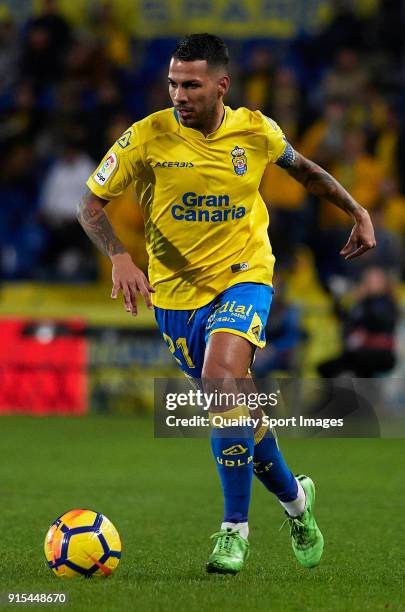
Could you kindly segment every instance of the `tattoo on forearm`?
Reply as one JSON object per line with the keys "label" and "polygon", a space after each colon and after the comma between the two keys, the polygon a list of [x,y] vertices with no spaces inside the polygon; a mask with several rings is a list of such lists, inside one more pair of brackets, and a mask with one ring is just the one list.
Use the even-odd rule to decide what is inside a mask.
{"label": "tattoo on forearm", "polygon": [[92,200],[91,196],[85,195],[79,205],[77,218],[84,230],[95,245],[103,254],[110,257],[117,254],[125,252],[125,249],[116,236],[113,228],[102,206],[98,201]]}
{"label": "tattoo on forearm", "polygon": [[338,181],[325,170],[313,162],[307,159],[295,151],[295,158],[294,163],[287,168],[289,174],[303,185],[309,192],[320,197],[324,197],[337,206],[349,214],[353,214],[363,209],[350,195]]}

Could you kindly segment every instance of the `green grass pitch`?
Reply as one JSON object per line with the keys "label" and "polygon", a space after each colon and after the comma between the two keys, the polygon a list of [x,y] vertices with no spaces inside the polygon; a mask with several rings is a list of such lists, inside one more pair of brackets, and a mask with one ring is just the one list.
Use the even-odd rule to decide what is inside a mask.
{"label": "green grass pitch", "polygon": [[[250,525],[251,556],[244,570],[236,577],[209,575],[205,573],[205,562],[211,549],[210,534],[219,528],[222,506],[219,484],[207,439],[154,439],[152,424],[148,418],[103,417],[32,419],[28,417],[5,417],[1,419],[1,453],[0,472],[1,503],[0,592],[68,592],[69,603],[42,608],[75,611],[192,611],[348,611],[405,610],[403,517],[404,513],[403,477],[405,464],[404,441],[371,439],[313,439],[280,441],[292,470],[311,474],[317,485],[317,520],[325,535],[324,559],[318,568],[310,570],[298,566],[291,551],[288,530],[277,531],[284,518],[279,504],[258,482],[254,483]],[[53,576],[45,564],[42,543],[48,526],[61,513],[74,507],[88,507],[104,513],[117,525],[123,541],[123,555],[119,568],[110,579],[63,580]]]}

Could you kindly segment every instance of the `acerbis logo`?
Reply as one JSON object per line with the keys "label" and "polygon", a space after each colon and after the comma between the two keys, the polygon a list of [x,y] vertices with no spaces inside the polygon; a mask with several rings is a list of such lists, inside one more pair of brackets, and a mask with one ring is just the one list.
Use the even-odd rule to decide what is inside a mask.
{"label": "acerbis logo", "polygon": [[117,140],[117,144],[123,149],[132,143],[131,142],[132,131],[133,130],[129,129],[123,133],[121,137]]}
{"label": "acerbis logo", "polygon": [[222,451],[223,456],[224,455],[236,455],[243,454],[248,450],[247,446],[246,448],[244,447],[240,444],[236,444]]}
{"label": "acerbis logo", "polygon": [[251,331],[253,335],[254,335],[257,340],[259,340],[260,330],[261,332],[261,326],[259,325],[255,325],[257,326],[252,327]]}
{"label": "acerbis logo", "polygon": [[161,162],[159,161],[154,164],[155,168],[159,167],[166,168],[170,168],[174,167],[179,168],[191,168],[195,166],[192,162],[184,161],[165,161]]}

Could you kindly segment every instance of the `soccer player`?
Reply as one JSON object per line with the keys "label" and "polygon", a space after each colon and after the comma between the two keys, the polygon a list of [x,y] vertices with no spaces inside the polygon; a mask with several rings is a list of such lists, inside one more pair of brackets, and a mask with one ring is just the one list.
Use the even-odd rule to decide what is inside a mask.
{"label": "soccer player", "polygon": [[[348,260],[375,246],[373,227],[368,214],[331,175],[293,149],[276,123],[259,112],[241,108],[234,110],[222,103],[230,85],[228,51],[222,39],[209,34],[192,34],[179,42],[169,63],[168,84],[173,107],[155,113],[129,127],[111,148],[87,183],[88,189],[79,206],[78,219],[91,240],[112,261],[113,299],[122,291],[125,310],[137,315],[137,292],[141,293],[147,306],[154,309],[157,323],[170,350],[185,373],[204,382],[222,380],[228,383],[247,378],[256,348],[265,346],[264,330],[271,305],[274,259],[267,235],[268,213],[258,189],[267,164],[276,163],[314,194],[328,199],[353,217],[354,226],[341,254]],[[225,437],[218,428],[212,427],[212,448],[224,494],[224,515],[220,530],[214,536],[215,546],[206,566],[209,572],[238,573],[249,555],[248,514],[253,473],[277,497],[287,514],[294,554],[302,566],[313,567],[319,563],[323,550],[323,538],[314,518],[315,483],[307,476],[294,477],[281,454],[273,434],[263,426],[256,430],[243,425],[228,428]],[[149,280],[133,261],[115,234],[103,207],[129,187],[133,184],[144,214],[149,264]],[[247,407],[231,407],[225,415],[248,415]]]}

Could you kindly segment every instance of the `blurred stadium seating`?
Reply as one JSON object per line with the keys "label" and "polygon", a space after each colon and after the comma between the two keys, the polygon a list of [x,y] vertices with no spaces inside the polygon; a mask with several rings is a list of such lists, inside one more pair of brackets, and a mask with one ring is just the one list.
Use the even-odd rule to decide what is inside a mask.
{"label": "blurred stadium seating", "polygon": [[[278,122],[296,148],[331,171],[371,214],[376,224],[378,249],[348,265],[338,255],[350,231],[350,220],[331,205],[307,196],[303,189],[277,167],[271,167],[262,180],[262,193],[270,212],[270,234],[277,260],[276,274],[283,279],[285,304],[294,307],[302,334],[292,347],[292,359],[285,361],[287,373],[316,376],[318,364],[340,352],[341,337],[332,298],[343,295],[348,302],[368,266],[380,266],[395,285],[394,294],[400,307],[405,305],[405,88],[404,17],[402,3],[394,0],[328,0],[271,2],[173,0],[166,2],[63,0],[11,0],[0,2],[0,149],[3,160],[0,173],[0,330],[12,320],[26,323],[81,320],[87,349],[87,366],[92,376],[86,394],[94,409],[108,410],[122,391],[122,411],[148,404],[147,383],[137,396],[133,381],[173,371],[171,363],[154,328],[153,317],[143,309],[135,321],[109,300],[110,264],[94,251],[75,220],[75,210],[84,177],[131,122],[170,104],[166,86],[166,66],[176,38],[189,31],[211,31],[226,38],[232,57],[232,90],[227,103],[258,108]],[[131,192],[108,208],[118,234],[143,270],[147,267],[142,218]],[[400,350],[393,376],[404,376],[405,359]],[[398,338],[404,337],[405,322],[401,316],[397,328]],[[0,378],[6,376],[7,354],[0,363]],[[70,185],[63,198],[54,196],[66,182]],[[56,342],[59,331],[53,329],[49,342]],[[33,337],[42,341],[35,328]]]}

